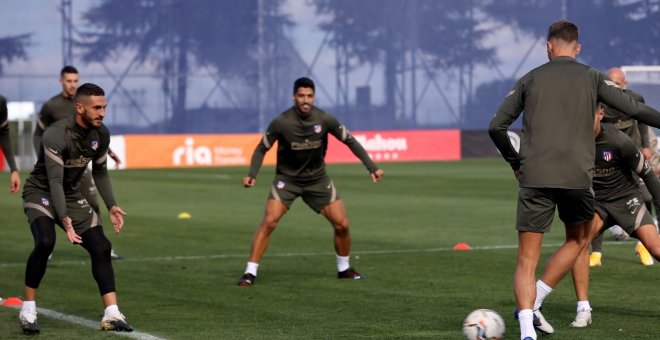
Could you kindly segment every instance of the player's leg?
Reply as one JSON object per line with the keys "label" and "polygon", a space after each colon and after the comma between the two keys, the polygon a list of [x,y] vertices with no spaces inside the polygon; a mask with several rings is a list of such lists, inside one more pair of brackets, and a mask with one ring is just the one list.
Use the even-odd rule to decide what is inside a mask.
{"label": "player's leg", "polygon": [[125,321],[125,317],[120,313],[117,304],[114,272],[110,256],[111,246],[110,242],[104,234],[101,225],[88,229],[80,234],[82,241],[81,246],[90,254],[93,276],[97,284],[105,308],[103,317],[100,326],[101,330],[124,331],[133,331],[132,327]]}
{"label": "player's leg", "polygon": [[352,242],[350,233],[349,222],[344,203],[340,198],[323,207],[321,212],[325,218],[329,221],[333,228],[334,234],[334,246],[336,254],[338,274],[338,278],[345,279],[362,279],[364,276],[351,267],[349,261],[350,257],[351,243]]}
{"label": "player's leg", "polygon": [[[536,292],[535,286],[536,268],[540,258],[543,234],[549,230],[553,220],[555,211],[555,202],[552,189],[520,188],[518,197],[516,227],[518,231],[518,258],[513,280],[514,288],[517,304],[516,315],[519,321],[521,338],[529,337],[536,338],[536,331],[539,327],[537,313],[533,308]],[[549,333],[553,331],[551,327],[538,330],[545,333]]]}
{"label": "player's leg", "polygon": [[602,247],[604,239],[604,234],[601,234],[595,238],[591,242],[591,255],[589,255],[589,266],[592,267],[602,266]]}
{"label": "player's leg", "polygon": [[[36,300],[37,290],[46,271],[48,258],[54,247],[56,238],[55,229],[55,223],[52,218],[45,216],[41,216],[32,220],[30,226],[34,241],[34,247],[28,259],[25,274],[24,301],[19,316],[23,330],[26,334],[32,334],[40,332],[37,320]],[[31,214],[26,210],[29,216]]]}
{"label": "player's leg", "polygon": [[651,255],[654,257],[656,261],[660,261],[660,237],[654,224],[647,224],[640,227],[634,232],[634,236],[640,240]]}
{"label": "player's leg", "polygon": [[[98,192],[93,179],[91,169],[87,168],[83,173],[80,183],[80,191],[83,196],[89,204],[99,217],[100,220],[101,215],[100,206],[98,200]],[[118,254],[111,248],[111,260],[120,260],[124,258]]]}
{"label": "player's leg", "polygon": [[[653,254],[644,246],[641,241],[636,244],[635,248],[635,252],[639,259],[641,263],[646,266],[654,265]],[[653,207],[653,203],[652,196],[649,191],[644,182],[639,178],[640,186],[640,190],[645,203],[645,206],[650,215],[652,215]]]}
{"label": "player's leg", "polygon": [[288,210],[288,206],[276,197],[267,199],[264,215],[253,236],[249,258],[245,272],[239,279],[238,286],[251,286],[256,279],[259,263],[269,244],[269,240],[270,236],[275,229],[280,220]]}

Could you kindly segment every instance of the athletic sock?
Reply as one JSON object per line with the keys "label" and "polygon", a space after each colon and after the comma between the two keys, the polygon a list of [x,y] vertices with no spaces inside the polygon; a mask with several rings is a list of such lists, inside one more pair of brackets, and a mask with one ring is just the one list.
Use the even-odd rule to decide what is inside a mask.
{"label": "athletic sock", "polygon": [[536,297],[533,310],[539,310],[544,300],[553,290],[553,288],[544,283],[542,280],[537,280],[536,285]]}
{"label": "athletic sock", "polygon": [[259,263],[253,262],[247,262],[247,265],[245,273],[248,274],[250,274],[256,277],[257,276],[257,272],[259,265]]}
{"label": "athletic sock", "polygon": [[591,308],[588,300],[584,301],[577,301],[577,312],[584,311],[591,311]]}
{"label": "athletic sock", "polygon": [[531,309],[524,309],[519,311],[518,316],[519,319],[521,339],[525,339],[526,337],[530,337],[535,340],[537,337],[533,324],[533,313]]}
{"label": "athletic sock", "polygon": [[349,269],[350,265],[349,264],[349,260],[350,256],[342,256],[336,255],[336,257],[338,272],[342,272],[348,269]]}
{"label": "athletic sock", "polygon": [[120,315],[120,313],[117,305],[115,304],[111,304],[113,305],[108,305],[105,309],[104,314],[104,318],[111,318]]}
{"label": "athletic sock", "polygon": [[36,312],[36,302],[34,301],[23,301],[22,308],[21,306],[21,311],[26,311]]}

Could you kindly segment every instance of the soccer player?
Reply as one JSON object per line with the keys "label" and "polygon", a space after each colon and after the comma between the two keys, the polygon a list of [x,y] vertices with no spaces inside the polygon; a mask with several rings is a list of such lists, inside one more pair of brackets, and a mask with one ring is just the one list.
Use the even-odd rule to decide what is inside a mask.
{"label": "soccer player", "polygon": [[[604,114],[602,107],[596,114],[594,129],[596,136],[596,157],[593,184],[596,200],[594,221],[590,232],[591,238],[595,238],[605,230],[616,224],[620,226],[630,235],[640,240],[656,260],[660,259],[660,238],[652,217],[643,201],[643,194],[637,184],[637,177],[633,176],[633,171],[645,182],[652,195],[655,204],[660,203],[660,181],[651,167],[633,141],[625,134],[609,124],[599,124]],[[577,312],[575,320],[570,324],[574,327],[585,327],[592,322],[590,305],[588,299],[589,277],[589,261],[588,250],[585,248],[573,266],[572,273],[577,301]],[[545,299],[552,291],[559,281],[558,277],[551,277],[552,273],[545,273],[537,283],[537,292],[534,308],[539,309]]]}
{"label": "soccer player", "polygon": [[5,97],[0,95],[0,147],[2,150],[10,170],[10,186],[9,190],[12,194],[18,192],[21,182],[14,157],[10,137],[7,105]]}
{"label": "soccer player", "polygon": [[243,178],[243,186],[249,188],[255,186],[257,174],[262,164],[265,153],[277,142],[277,157],[276,174],[271,187],[263,218],[254,235],[246,270],[238,282],[238,286],[250,286],[254,284],[259,263],[268,246],[270,234],[275,230],[277,224],[297,197],[301,197],[308,206],[325,217],[331,224],[334,229],[334,241],[339,279],[360,279],[364,277],[349,265],[349,258],[351,243],[348,220],[343,201],[339,197],[333,182],[326,173],[326,168],[324,159],[328,144],[328,134],[332,135],[347,146],[362,162],[368,170],[374,183],[380,181],[384,172],[377,167],[357,140],[353,138],[348,129],[333,116],[314,106],[315,92],[314,82],[308,78],[300,78],[295,81],[293,88],[293,96],[294,106],[282,113],[271,122],[253,154],[248,176]]}
{"label": "soccer player", "polygon": [[[62,68],[60,74],[60,83],[62,87],[62,91],[44,103],[39,113],[36,127],[33,136],[33,146],[38,157],[40,151],[42,136],[46,128],[55,122],[75,115],[76,109],[75,110],[74,96],[79,83],[79,74],[77,69],[73,66],[67,65]],[[90,171],[88,170],[83,173],[81,184],[81,193],[100,217],[100,207],[97,198],[97,190]],[[108,154],[118,165],[121,161],[118,156],[109,149]],[[111,255],[113,260],[123,259],[113,250],[111,250]]]}
{"label": "soccer player", "polygon": [[[628,135],[642,151],[645,159],[650,161],[651,155],[651,150],[649,144],[648,127],[644,124],[638,122],[613,108],[606,107],[604,116],[602,122],[608,124],[612,125]],[[627,94],[636,100],[643,103],[645,102],[643,96],[627,88],[627,81],[625,77],[625,73],[619,68],[611,68],[607,73],[608,77]],[[602,266],[602,248],[604,235],[602,234],[591,241],[592,252],[589,258],[590,267]],[[635,251],[638,255],[641,263],[646,266],[653,265],[654,261],[651,255],[641,242],[638,242],[635,247]],[[651,195],[645,185],[643,181],[640,181],[640,187],[644,196],[644,201],[650,211],[653,208]],[[656,212],[658,210],[656,205]]]}
{"label": "soccer player", "polygon": [[[550,228],[556,207],[565,226],[565,241],[546,264],[545,271],[552,272],[559,280],[570,270],[582,250],[588,246],[590,230],[594,212],[594,198],[591,185],[595,154],[593,128],[597,99],[639,120],[653,126],[660,126],[660,113],[649,107],[632,99],[601,73],[575,60],[580,48],[578,26],[562,19],[549,27],[546,45],[549,61],[524,75],[507,95],[489,126],[489,134],[505,160],[510,164],[519,183],[516,228],[518,232],[518,260],[513,283],[517,304],[521,338],[525,340],[536,339],[535,320],[539,331],[552,334],[553,329],[543,318],[541,311],[533,309],[536,294],[535,273],[540,256],[543,236]],[[519,153],[513,148],[506,130],[523,113],[523,135]]]}
{"label": "soccer player", "polygon": [[104,91],[96,85],[87,83],[78,88],[75,97],[76,115],[59,120],[44,132],[38,160],[25,185],[23,193],[24,207],[34,239],[34,248],[28,259],[25,274],[24,302],[19,315],[23,331],[28,334],[40,333],[37,321],[36,297],[37,289],[46,271],[48,258],[55,244],[55,223],[62,227],[71,243],[81,245],[90,255],[93,276],[97,283],[105,309],[100,326],[102,330],[133,331],[118,309],[113,268],[110,256],[111,244],[104,234],[97,215],[80,191],[80,180],[88,164],[92,162],[92,172],[100,193],[109,211],[110,220],[117,234],[122,230],[125,213],[116,203],[107,169],[107,153],[110,141],[110,134],[103,121],[107,104]]}

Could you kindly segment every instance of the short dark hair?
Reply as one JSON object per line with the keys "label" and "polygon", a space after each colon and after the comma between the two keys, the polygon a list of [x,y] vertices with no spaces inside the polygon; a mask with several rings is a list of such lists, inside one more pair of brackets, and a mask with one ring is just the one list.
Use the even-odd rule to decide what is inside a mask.
{"label": "short dark hair", "polygon": [[302,87],[303,88],[311,88],[315,93],[315,86],[314,82],[310,79],[306,77],[302,77],[300,78],[299,78],[294,82],[293,91],[294,94],[297,93],[297,90]]}
{"label": "short dark hair", "polygon": [[569,43],[579,41],[579,28],[573,23],[569,21],[565,20],[561,20],[554,23],[549,27],[548,32],[547,40],[549,41],[552,39],[559,39]]}
{"label": "short dark hair", "polygon": [[80,102],[79,98],[80,99],[91,96],[105,96],[105,92],[102,88],[95,84],[89,83],[85,83],[83,84],[77,88],[76,95],[75,93],[76,102]]}
{"label": "short dark hair", "polygon": [[74,67],[70,65],[66,65],[61,69],[60,76],[63,77],[65,73],[69,73],[78,74],[78,70]]}

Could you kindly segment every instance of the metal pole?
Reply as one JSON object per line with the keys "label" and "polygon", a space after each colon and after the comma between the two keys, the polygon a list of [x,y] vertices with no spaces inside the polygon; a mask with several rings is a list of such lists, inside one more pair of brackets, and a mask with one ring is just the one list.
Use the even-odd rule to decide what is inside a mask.
{"label": "metal pole", "polygon": [[257,58],[258,64],[257,103],[258,113],[259,131],[265,131],[265,124],[264,86],[264,53],[265,55],[264,46],[264,9],[263,0],[258,0],[257,3],[258,18],[257,22],[258,46],[258,54]]}

